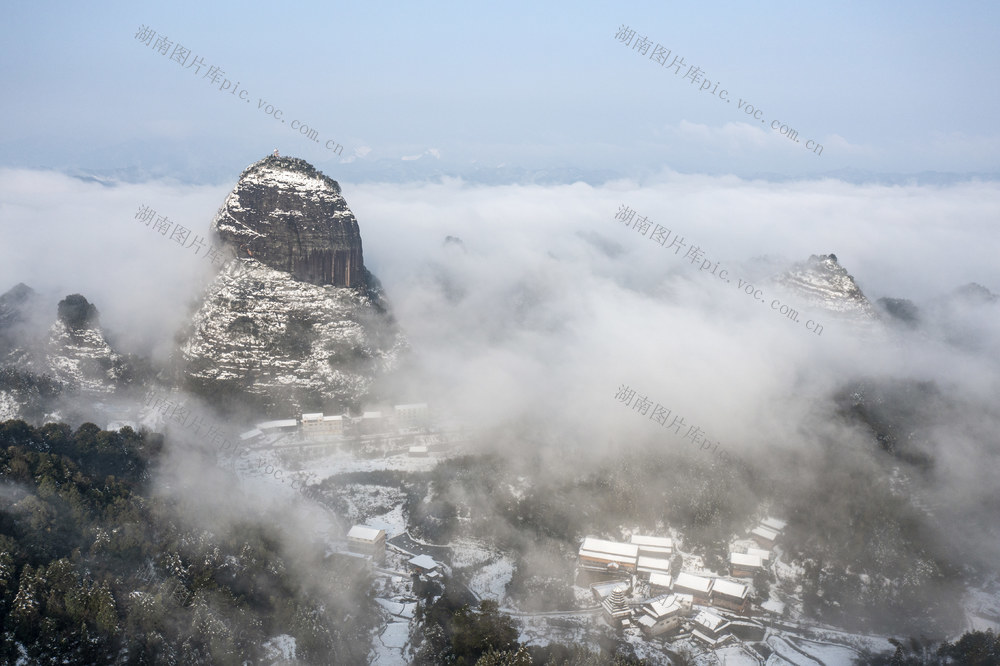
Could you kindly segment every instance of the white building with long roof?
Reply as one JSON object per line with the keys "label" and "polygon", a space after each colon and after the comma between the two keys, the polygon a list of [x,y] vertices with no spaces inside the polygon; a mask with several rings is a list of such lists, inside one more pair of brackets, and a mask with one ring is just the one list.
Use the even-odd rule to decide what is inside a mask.
{"label": "white building with long roof", "polygon": [[674,553],[673,540],[668,537],[661,537],[646,535],[633,534],[630,538],[630,543],[634,544],[638,546],[640,555],[646,555],[654,557],[668,558]]}
{"label": "white building with long roof", "polygon": [[586,537],[580,547],[578,555],[580,567],[586,570],[597,571],[626,571],[630,573],[636,573],[638,554],[638,546],[634,545],[604,540],[591,537]]}

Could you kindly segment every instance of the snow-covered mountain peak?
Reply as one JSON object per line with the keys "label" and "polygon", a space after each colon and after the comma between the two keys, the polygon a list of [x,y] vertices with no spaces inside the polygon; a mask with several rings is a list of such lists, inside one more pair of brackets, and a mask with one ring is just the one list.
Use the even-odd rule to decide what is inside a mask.
{"label": "snow-covered mountain peak", "polygon": [[220,243],[241,258],[252,258],[275,269],[291,273],[296,279],[318,285],[364,287],[367,281],[359,226],[342,195],[338,184],[302,159],[270,156],[248,166],[212,222],[212,229]]}
{"label": "snow-covered mountain peak", "polygon": [[854,279],[838,261],[835,254],[811,255],[807,261],[796,264],[786,272],[776,278],[776,282],[790,289],[813,305],[834,312],[869,320],[876,318],[875,310]]}

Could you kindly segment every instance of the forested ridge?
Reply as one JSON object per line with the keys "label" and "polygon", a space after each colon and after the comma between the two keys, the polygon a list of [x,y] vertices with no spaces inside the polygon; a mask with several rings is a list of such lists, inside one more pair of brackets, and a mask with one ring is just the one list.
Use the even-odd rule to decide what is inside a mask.
{"label": "forested ridge", "polygon": [[[329,556],[318,546],[308,555],[291,555],[284,546],[280,525],[259,521],[235,525],[223,535],[181,525],[174,501],[151,494],[151,481],[167,444],[160,435],[123,430],[109,433],[88,422],[74,431],[66,424],[48,424],[37,429],[19,420],[0,425],[0,663],[63,664],[254,664],[265,656],[267,640],[283,634],[294,637],[299,663],[364,663],[375,613],[363,564],[352,558]],[[321,582],[301,571],[313,566],[325,574]]]}

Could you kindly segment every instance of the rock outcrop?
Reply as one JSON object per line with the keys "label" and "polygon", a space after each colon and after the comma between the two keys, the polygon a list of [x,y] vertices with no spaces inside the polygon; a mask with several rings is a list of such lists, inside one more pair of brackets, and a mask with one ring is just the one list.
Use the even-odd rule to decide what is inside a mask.
{"label": "rock outcrop", "polygon": [[273,269],[286,272],[298,280],[321,286],[353,287],[364,286],[366,280],[360,232],[356,219],[347,206],[338,184],[301,159],[270,156],[251,165],[242,174],[237,185],[228,196],[212,223],[212,229],[223,244],[231,247],[239,258],[252,258]]}
{"label": "rock outcrop", "polygon": [[180,359],[183,385],[223,409],[249,407],[261,413],[292,418],[303,411],[329,411],[357,408],[372,398],[376,380],[395,367],[405,342],[390,314],[376,279],[363,267],[359,226],[340,193],[340,186],[300,159],[268,157],[247,168],[211,225],[219,241],[235,251],[237,259],[224,268],[208,287],[181,340]]}

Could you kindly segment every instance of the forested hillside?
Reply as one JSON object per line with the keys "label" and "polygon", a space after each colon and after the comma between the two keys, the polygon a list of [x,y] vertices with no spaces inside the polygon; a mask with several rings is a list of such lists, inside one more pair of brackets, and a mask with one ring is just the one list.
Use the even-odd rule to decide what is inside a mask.
{"label": "forested hillside", "polygon": [[[375,609],[367,593],[370,581],[362,563],[352,558],[329,556],[317,544],[307,554],[286,549],[280,523],[255,522],[232,526],[224,535],[182,526],[174,501],[152,494],[151,481],[167,444],[159,435],[131,431],[106,432],[89,423],[74,431],[63,423],[34,428],[19,420],[0,423],[0,663],[63,664],[236,664],[261,661],[274,637],[291,636],[301,663],[364,663]],[[325,575],[321,582],[301,572],[320,569]]]}

